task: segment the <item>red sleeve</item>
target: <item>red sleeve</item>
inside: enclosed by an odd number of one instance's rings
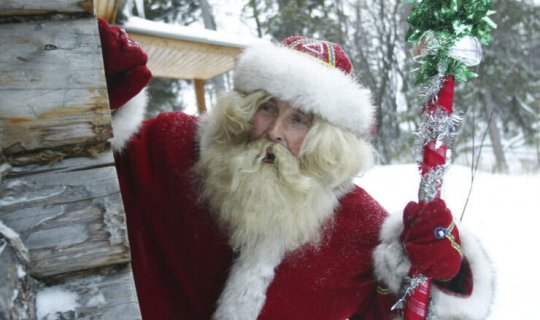
[[[390,293],[389,289],[379,284],[375,284],[374,292],[371,299],[365,302],[359,309],[349,320],[390,320],[394,319],[399,313],[391,311],[392,306],[393,306],[397,299],[392,293]]]

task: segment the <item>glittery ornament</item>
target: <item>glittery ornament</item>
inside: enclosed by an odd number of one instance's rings
[[[407,41],[415,43],[418,48],[415,52],[415,60],[421,63],[420,71],[417,77],[417,84],[421,85],[427,83],[443,69],[445,75],[453,75],[458,82],[464,82],[477,75],[466,67],[478,64],[481,57],[476,50],[480,43],[487,44],[492,41],[491,30],[497,27],[489,16],[495,12],[490,9],[492,0],[446,1],[434,1],[406,0],[406,2],[416,5],[408,18],[409,26]]]
[[[454,45],[450,50],[448,54],[450,57],[461,62],[467,66],[475,66],[480,64],[483,55],[481,46],[479,41],[477,38],[470,36],[465,36],[457,41]]]
[[[448,166],[447,164],[443,164],[445,165],[440,165],[434,168],[427,173],[422,175],[420,184],[419,193],[419,199],[429,202],[433,200],[438,196],[442,182]]]

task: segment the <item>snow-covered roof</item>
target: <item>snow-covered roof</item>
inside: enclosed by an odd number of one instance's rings
[[[148,66],[155,76],[185,79],[208,79],[230,70],[234,67],[234,60],[241,53],[242,49],[256,43],[261,40],[257,38],[227,33],[195,27],[188,27],[151,21],[136,17],[130,17],[128,21],[122,26],[135,41],[139,42],[141,46],[149,56]]]
[[[171,39],[181,40],[214,45],[240,48],[244,48],[254,44],[261,40],[258,38],[228,33],[196,27],[189,27],[158,22],[148,20],[137,17],[130,17],[123,27],[126,31],[136,33]]]

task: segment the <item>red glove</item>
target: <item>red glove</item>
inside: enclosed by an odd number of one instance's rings
[[[130,39],[124,30],[117,26],[112,26],[104,19],[98,18],[99,29],[103,55],[108,92],[110,105],[112,109],[118,108],[124,104],[143,89],[149,81],[152,75],[150,71],[146,66],[148,57],[136,42]]]
[[[411,268],[420,272],[420,273],[433,279],[444,280],[449,280],[455,277],[460,270],[462,259],[461,245],[458,230],[453,221],[452,214],[442,199],[436,199],[426,204],[411,202],[405,207],[403,216],[404,228],[401,237],[407,251],[411,264]]]

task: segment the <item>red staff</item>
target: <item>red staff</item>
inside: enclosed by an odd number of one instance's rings
[[[419,190],[419,202],[427,202],[431,201],[435,198],[440,198],[440,193],[442,185],[442,178],[445,169],[448,147],[443,141],[439,141],[437,136],[441,133],[436,133],[433,126],[428,125],[427,132],[429,139],[423,146],[422,162],[420,164],[422,178]],[[404,310],[404,320],[417,320],[428,319],[431,282],[430,278],[425,277],[416,270],[410,270],[409,275],[412,279],[410,284],[412,291],[407,300],[406,306]],[[443,79],[442,87],[434,100],[423,106],[423,113],[425,117],[432,118],[446,117],[451,120],[453,106],[454,84],[454,76],[448,76]]]

